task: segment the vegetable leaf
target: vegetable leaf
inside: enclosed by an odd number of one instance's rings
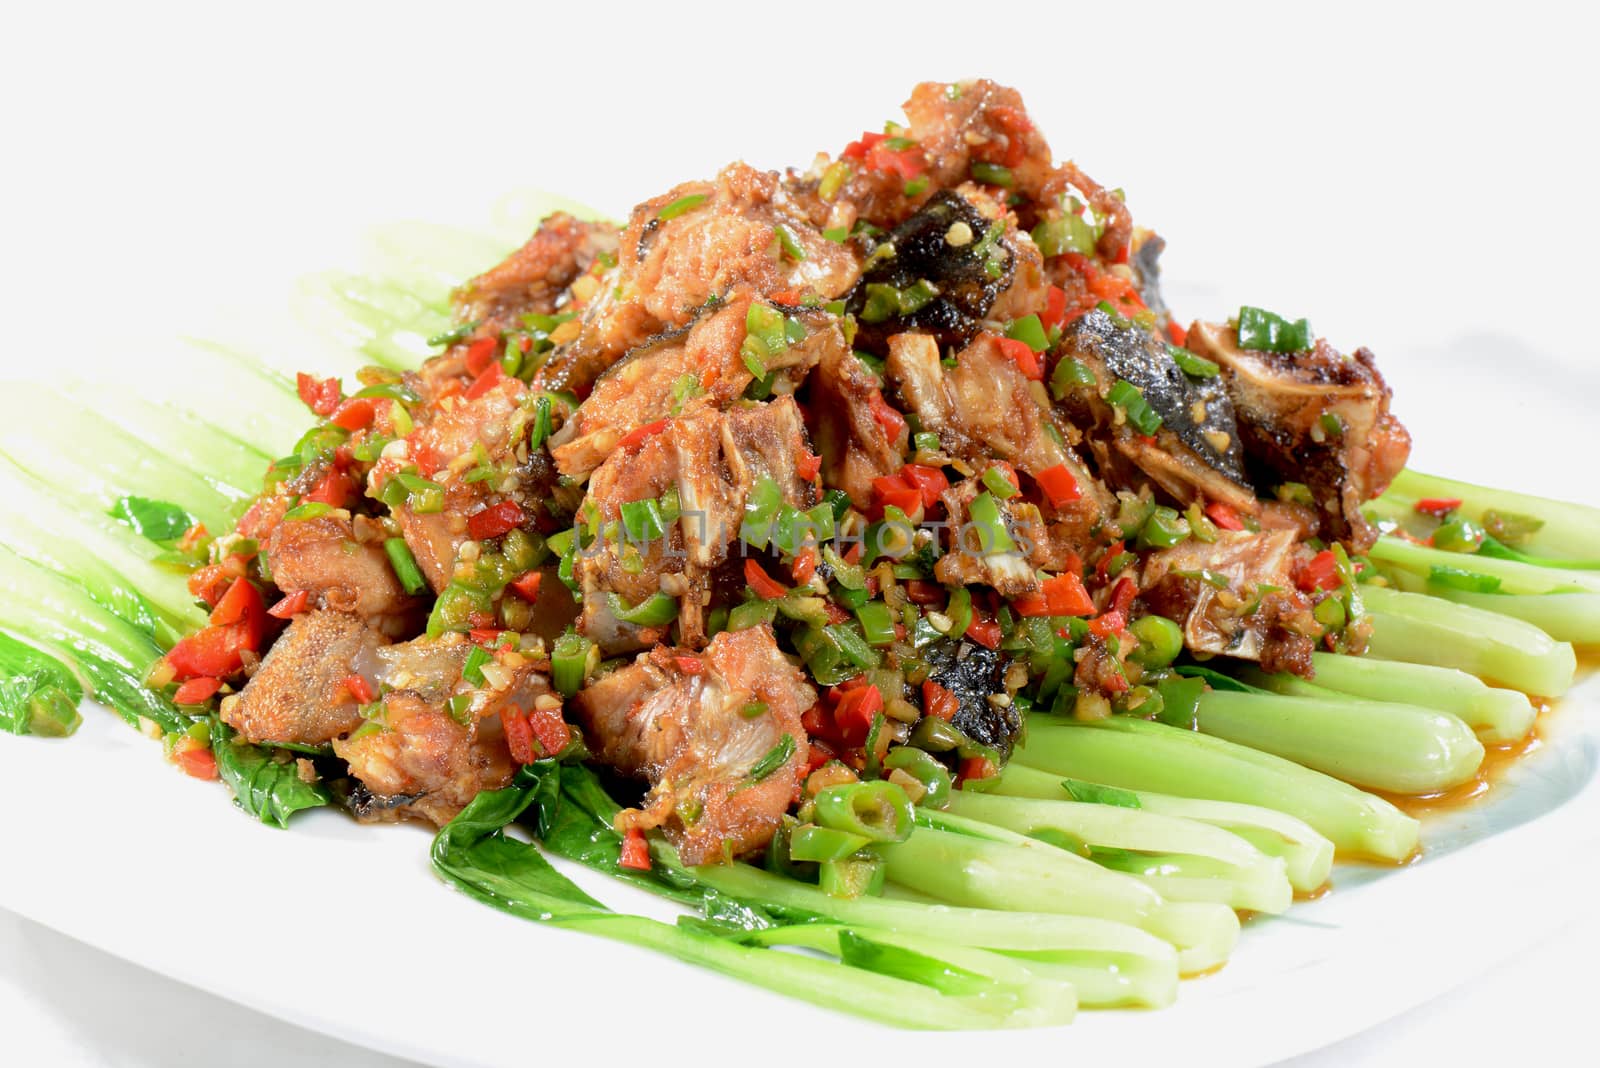
[[[230,728],[214,719],[212,723],[213,749],[220,775],[233,791],[240,808],[264,822],[286,829],[290,817],[297,811],[331,804],[331,795],[323,784],[306,782],[300,778],[296,761],[281,762],[275,759],[271,750],[238,740]]]
[[[49,737],[59,737],[72,734],[82,722],[77,707],[83,696],[81,683],[65,665],[28,645],[0,632],[0,731],[21,735],[31,734]]]
[[[1103,804],[1126,808],[1139,809],[1142,805],[1136,793],[1119,788],[1090,783],[1073,779],[1065,779],[1062,785],[1074,801]]]
[[[137,533],[154,542],[161,543],[176,541],[198,521],[184,509],[172,503],[128,494],[117,499],[108,514],[127,525]]]

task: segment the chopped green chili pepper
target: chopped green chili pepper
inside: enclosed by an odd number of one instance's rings
[[[662,207],[658,212],[656,217],[658,221],[666,222],[686,213],[701,204],[708,198],[708,194],[690,194],[675,200]]]
[[[1052,372],[1050,386],[1053,397],[1058,400],[1063,399],[1068,392],[1079,387],[1094,387],[1098,384],[1096,376],[1088,366],[1073,357],[1062,357]]]
[[[1241,306],[1237,319],[1238,345],[1244,349],[1285,353],[1305,351],[1312,347],[1314,340],[1308,321],[1304,318],[1291,322],[1273,313],[1249,306]]]
[[[963,585],[950,592],[945,613],[952,623],[947,637],[957,640],[965,634],[973,619],[972,597],[969,589]]]
[[[1172,662],[1184,648],[1184,637],[1182,629],[1176,622],[1159,615],[1147,615],[1136,620],[1128,627],[1140,644],[1130,655],[1139,663],[1148,668],[1164,667]]]
[[[753,600],[738,604],[729,610],[726,629],[735,632],[772,622],[778,613],[775,601]]]
[[[406,492],[406,503],[415,514],[434,514],[442,512],[444,508],[444,488],[441,484],[422,477],[414,472],[402,470],[396,473],[391,481],[397,482]]]
[[[790,833],[789,858],[796,862],[828,862],[842,859],[850,856],[869,844],[869,839],[862,835],[812,824],[801,824]]]
[[[1173,509],[1163,506],[1158,506],[1140,530],[1138,544],[1141,549],[1163,549],[1170,548],[1186,540],[1190,533],[1188,523]]]
[[[872,842],[902,842],[911,834],[914,823],[913,806],[902,788],[886,781],[868,781],[827,787],[818,793],[814,801],[818,825],[865,836]]]
[[[886,646],[892,644],[895,639],[894,618],[885,602],[873,600],[866,603],[857,608],[855,613],[868,643],[875,646]]]
[[[994,498],[988,492],[980,492],[969,505],[969,514],[973,524],[979,533],[979,543],[985,555],[1014,551],[1016,547],[1006,528],[1000,509]]]
[[[783,252],[796,262],[803,261],[808,257],[786,225],[778,224],[773,227],[778,242]]]
[[[1183,348],[1168,344],[1167,349],[1168,354],[1175,364],[1186,374],[1192,377],[1204,379],[1215,378],[1220,374],[1220,366],[1214,362],[1194,354]]]
[[[332,506],[324,502],[308,502],[289,509],[282,518],[287,521],[302,521],[317,518],[328,514],[335,510]]]
[[[620,513],[623,526],[629,538],[635,541],[653,542],[662,538],[665,532],[665,520],[658,502],[654,497],[641,500],[626,502],[620,506]]]
[[[919,452],[937,453],[941,448],[941,443],[937,434],[925,431],[914,434],[912,438],[914,449]]]
[[[863,668],[877,667],[881,661],[880,655],[867,643],[866,639],[847,624],[836,624],[824,627],[824,633],[846,659],[858,667]]]
[[[1119,379],[1106,395],[1107,402],[1123,409],[1130,425],[1140,433],[1147,436],[1152,435],[1162,426],[1163,417],[1150,406],[1139,389],[1125,380]]]
[[[1006,328],[1005,337],[1024,342],[1035,353],[1044,352],[1049,346],[1048,335],[1037,314],[1031,314],[1012,321]]]
[[[1502,581],[1498,576],[1486,575],[1444,565],[1431,565],[1429,576],[1430,582],[1470,592],[1483,593],[1495,593],[1501,588]]]
[[[818,870],[818,888],[830,896],[850,899],[881,894],[886,882],[887,865],[881,858],[870,853],[860,853],[849,857],[822,863]],[[858,937],[847,931],[843,937],[847,940]]]
[[[776,481],[769,476],[763,476],[747,496],[740,532],[741,539],[755,548],[765,548],[771,538],[772,529],[779,510],[782,506],[782,492]]]
[[[908,746],[901,746],[890,750],[881,764],[885,770],[902,770],[924,787],[925,794],[916,804],[929,808],[940,809],[947,805],[951,794],[951,779],[948,769],[935,758],[922,749]]]
[[[617,593],[607,593],[608,608],[614,617],[626,623],[641,626],[661,626],[670,622],[678,616],[679,606],[677,599],[663,592],[656,592],[631,608]]]
[[[1031,234],[1033,241],[1044,257],[1051,258],[1070,252],[1076,252],[1086,256],[1094,254],[1098,237],[1096,229],[1078,215],[1069,213],[1060,217],[1042,221],[1035,226]]]
[[[1014,178],[1010,169],[1004,166],[983,161],[973,161],[970,167],[970,174],[974,180],[987,184],[1006,188],[1010,188],[1014,183]]]
[[[989,467],[983,473],[981,477],[982,484],[995,496],[1003,500],[1012,498],[1019,492],[1006,475],[997,467]]]

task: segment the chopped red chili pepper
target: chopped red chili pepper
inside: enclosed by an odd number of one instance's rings
[[[323,417],[331,416],[339,405],[341,390],[338,378],[318,379],[306,373],[299,373],[296,377],[298,395],[304,404],[316,414]]]
[[[1308,593],[1338,589],[1342,581],[1338,571],[1338,563],[1334,553],[1330,550],[1322,550],[1297,572],[1295,579],[1298,588]]]
[[[207,677],[197,677],[184,682],[176,691],[173,700],[177,705],[200,705],[209,700],[222,685],[221,680]]]
[[[501,536],[521,525],[527,519],[523,509],[514,501],[507,499],[473,514],[467,518],[467,529],[470,537],[479,541]]]
[[[306,610],[310,599],[310,591],[302,589],[294,592],[284,597],[271,607],[267,609],[267,614],[278,619],[289,619]]]
[[[505,379],[504,370],[497,360],[489,364],[487,369],[475,379],[471,386],[466,389],[464,396],[469,400],[473,400],[483,396]]]
[[[1082,495],[1081,488],[1074,474],[1062,463],[1039,472],[1035,480],[1053,507],[1059,508],[1066,503],[1081,499]]]
[[[174,751],[174,760],[185,774],[198,779],[207,780],[214,780],[218,778],[218,771],[215,756],[212,750],[203,746],[196,745],[195,747],[186,747]]]
[[[821,468],[821,457],[808,451],[799,456],[796,461],[796,474],[803,481],[814,481],[819,475]]]
[[[644,833],[637,828],[629,828],[623,839],[619,860],[619,866],[632,870],[643,871],[651,871],[651,862],[648,843]]]
[[[789,589],[777,582],[769,576],[759,562],[754,559],[745,559],[744,573],[747,584],[763,599],[770,600],[782,597]]]
[[[948,722],[953,719],[959,708],[959,700],[953,691],[929,678],[922,686],[923,710],[925,714]]]
[[[1043,367],[1039,356],[1024,342],[1010,338],[998,338],[997,340],[1003,354],[1015,362],[1025,377],[1036,381],[1043,379]]]
[[[331,415],[331,422],[340,427],[353,432],[370,426],[374,420],[377,409],[377,402],[372,398],[357,397],[346,401]]]
[[[1002,629],[997,621],[993,619],[975,617],[970,623],[966,632],[966,636],[992,650],[998,648],[1003,636]]]
[[[668,424],[668,420],[663,419],[640,427],[629,433],[619,441],[617,448],[621,451],[630,451],[639,447],[651,436],[663,430]]]
[[[539,571],[530,570],[511,582],[508,586],[524,600],[530,603],[537,601],[542,580],[542,575]]]
[[[896,444],[907,430],[907,424],[902,414],[887,404],[879,390],[873,390],[868,399],[870,412],[875,420],[883,430],[891,444]]]
[[[1413,507],[1416,512],[1441,518],[1460,508],[1463,502],[1458,498],[1426,498],[1417,501]]]
[[[547,756],[556,756],[566,748],[571,739],[569,728],[557,710],[542,710],[536,707],[527,714],[527,721],[536,741]]]
[[[486,336],[477,338],[468,344],[464,360],[467,372],[475,377],[482,375],[494,361],[498,341],[492,337]]]
[[[1245,525],[1234,506],[1222,501],[1211,501],[1205,508],[1205,513],[1217,526],[1230,531],[1241,531],[1245,529]]]
[[[533,746],[533,732],[526,714],[514,706],[501,711],[501,721],[504,735],[513,762],[519,765],[532,764],[536,758]]]
[[[370,683],[361,675],[357,673],[351,673],[343,679],[341,685],[358,704],[371,704],[375,696]]]

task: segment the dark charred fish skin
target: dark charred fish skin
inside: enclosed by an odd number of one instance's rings
[[[1110,380],[1099,383],[1103,393],[1119,378],[1138,388],[1152,408],[1162,417],[1162,424],[1207,465],[1242,488],[1250,489],[1232,403],[1220,378],[1200,379],[1190,377],[1173,361],[1168,345],[1134,324],[1117,321],[1104,310],[1095,309],[1066,327],[1061,344],[1068,354],[1085,361],[1099,374],[1098,362]]]
[[[1011,705],[997,705],[989,700],[991,695],[1005,694],[1004,677],[1010,658],[1004,654],[963,638],[955,641],[945,639],[932,643],[923,654],[931,669],[929,678],[954,693],[960,703],[951,723],[974,741],[990,747],[1008,757],[1022,727],[1021,717]]]
[[[1010,284],[1015,258],[1003,240],[989,248],[982,247],[984,236],[992,225],[964,196],[944,190],[892,231],[885,243],[892,243],[894,254],[866,270],[849,301],[849,310],[858,317],[858,347],[881,352],[890,335],[911,330],[932,334],[942,347],[963,347],[978,333],[998,295]],[[919,281],[926,281],[938,288],[938,296],[912,314],[869,324],[859,318],[866,303],[866,285],[887,283],[903,290]],[[947,238],[958,223],[966,225],[968,239],[953,245]],[[1001,268],[992,278],[988,267],[992,258]]]

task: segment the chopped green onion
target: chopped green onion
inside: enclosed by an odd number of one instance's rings
[[[1338,413],[1329,411],[1322,414],[1319,418],[1319,426],[1326,437],[1337,437],[1343,435],[1346,429],[1345,421]]]
[[[766,702],[758,700],[754,700],[745,704],[741,709],[741,717],[748,719],[754,719],[760,717],[768,712],[769,707]]]
[[[414,595],[421,592],[426,586],[426,581],[409,547],[403,538],[395,537],[384,540],[384,548],[398,579],[407,594]]]
[[[582,688],[588,673],[590,656],[594,646],[588,639],[570,630],[557,639],[552,649],[551,662],[552,682],[557,691],[567,698],[576,695]]]
[[[1006,328],[1005,337],[1024,342],[1035,353],[1044,352],[1049,346],[1048,336],[1038,315],[1032,314],[1012,321]]]
[[[1242,306],[1238,314],[1237,323],[1238,343],[1241,348],[1250,350],[1289,353],[1309,350],[1315,342],[1308,321],[1304,318],[1291,322],[1273,313],[1249,306]]]
[[[925,431],[914,434],[912,438],[914,449],[919,452],[937,453],[941,448],[941,443],[937,434]]]
[[[427,346],[436,347],[452,345],[466,339],[481,325],[481,321],[475,320],[470,322],[459,324],[446,331],[432,336],[427,339]]]
[[[1010,169],[1004,166],[983,161],[972,161],[970,168],[970,174],[974,180],[987,184],[1006,188],[1010,188],[1014,183],[1014,178]]]
[[[838,244],[844,244],[848,239],[850,235],[850,231],[848,227],[838,227],[823,230],[822,235],[826,240]]]
[[[493,659],[491,654],[480,645],[474,644],[469,651],[462,668],[462,678],[476,687],[484,686],[485,679],[481,669]]]
[[[796,747],[796,742],[791,734],[785,733],[779,741],[750,768],[749,777],[754,782],[761,782],[786,764],[794,754]]]
[[[664,222],[669,221],[691,210],[701,204],[708,198],[708,194],[690,194],[677,199],[669,203],[660,209],[656,216],[657,220]]]
[[[1163,421],[1161,415],[1150,406],[1139,389],[1125,380],[1119,379],[1106,395],[1107,402],[1123,409],[1129,423],[1140,433],[1147,436],[1152,435],[1161,427]]]
[[[926,191],[930,183],[928,176],[921,175],[905,183],[903,192],[906,197],[915,197]]]
[[[551,402],[548,395],[541,394],[535,402],[535,416],[529,439],[529,445],[530,449],[536,450],[542,447],[552,431]]]
[[[401,401],[406,404],[416,404],[421,402],[421,396],[402,382],[382,382],[365,387],[353,395],[357,398],[382,398]]]

